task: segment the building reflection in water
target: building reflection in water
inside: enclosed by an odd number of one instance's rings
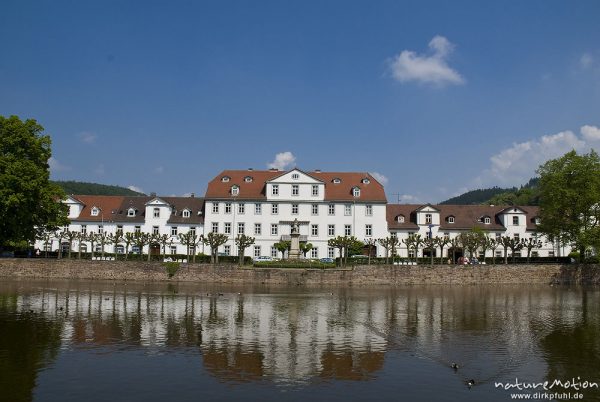
[[[59,344],[63,348],[93,348],[110,346],[111,350],[142,348],[151,353],[158,350],[168,353],[183,348],[199,348],[206,371],[220,380],[228,382],[271,381],[297,383],[316,380],[369,380],[385,367],[387,352],[411,352],[438,365],[448,365],[455,360],[483,381],[512,378],[512,372],[525,364],[537,364],[548,377],[572,375],[576,363],[560,352],[569,337],[581,338],[571,355],[591,355],[596,368],[600,354],[598,312],[600,304],[598,292],[558,290],[541,287],[421,287],[394,289],[337,289],[332,291],[310,290],[263,290],[254,293],[220,290],[221,294],[195,288],[124,286],[65,284],[53,289],[36,287],[26,288],[3,300],[2,309],[20,313],[34,311],[37,317],[44,317],[45,325],[38,320],[25,331],[40,333],[49,355],[55,354]],[[31,365],[36,365],[39,357],[31,356]],[[580,307],[585,294],[585,311]],[[11,291],[0,287],[1,294]]]

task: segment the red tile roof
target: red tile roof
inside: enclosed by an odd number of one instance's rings
[[[332,201],[383,202],[387,202],[383,186],[373,177],[368,173],[346,172],[321,172],[303,172],[318,180],[322,181],[325,185],[325,201]],[[236,199],[251,200],[266,200],[265,186],[267,182],[276,178],[290,171],[268,170],[264,171],[250,170],[225,170],[209,182],[205,196],[206,199],[231,199],[231,187],[235,185],[239,187],[239,195]],[[361,190],[360,197],[353,197],[353,190],[356,186]],[[247,182],[243,179],[247,176],[252,177],[252,182]],[[332,181],[336,178],[341,180],[338,185]],[[361,181],[365,178],[369,181],[367,185]],[[223,182],[223,177],[228,177],[229,181]]]
[[[487,230],[504,230],[506,229],[499,220],[499,215],[504,211],[516,207],[502,206],[474,205],[430,205],[439,211],[440,217],[440,230],[471,230],[474,226]],[[386,216],[389,229],[417,229],[416,218],[416,212],[424,206],[420,204],[387,204]],[[535,218],[539,215],[539,207],[535,206],[517,206],[516,208],[523,210],[526,214],[526,218],[527,230],[536,230]],[[396,219],[400,214],[405,217],[405,223],[399,223]],[[491,224],[483,224],[483,220],[486,216],[491,218]],[[448,223],[449,216],[454,216],[454,223]]]

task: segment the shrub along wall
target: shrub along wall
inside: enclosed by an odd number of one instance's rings
[[[218,283],[243,283],[305,285],[332,284],[347,285],[369,284],[376,285],[435,284],[533,283],[556,284],[574,283],[579,284],[600,284],[600,267],[596,265],[559,264],[487,265],[464,266],[448,265],[429,266],[425,265],[409,266],[376,265],[370,266],[365,265],[350,267],[346,269],[327,268],[323,269],[261,268],[248,266],[240,268],[233,264],[182,264],[173,277],[169,279],[166,266],[159,262],[133,261],[100,261],[78,260],[22,259],[7,258],[0,260],[0,277],[27,278],[52,278],[156,281],[184,281]]]

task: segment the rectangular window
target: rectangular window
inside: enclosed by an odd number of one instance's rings
[[[189,233],[193,236],[197,235],[196,234],[196,228],[194,227],[192,227],[190,228],[188,233]],[[218,230],[218,227],[217,228]]]
[[[351,204],[345,204],[344,207],[344,215],[346,216],[350,216],[351,214]]]
[[[238,225],[238,234],[244,234],[245,232],[245,224],[243,222],[239,222]]]
[[[225,203],[225,211],[223,211],[227,214],[230,214],[232,210],[232,204],[230,203]]]
[[[255,215],[261,215],[262,213],[262,204],[258,203],[256,204],[255,205]]]
[[[298,204],[292,204],[292,214],[298,214],[299,207]]]
[[[520,239],[520,235],[517,233],[514,234],[514,239],[517,241],[521,240]]]
[[[495,252],[495,256],[498,257],[502,257],[502,251],[496,250]]]
[[[415,252],[414,248],[411,248],[408,252],[409,259],[410,258],[414,258],[415,256]]]
[[[159,227],[157,226],[153,226],[152,230],[152,234],[157,235],[159,234]]]
[[[262,233],[262,228],[261,223],[255,223],[254,226],[254,234],[257,235],[261,235]]]
[[[365,208],[365,215],[368,216],[372,216],[373,214],[373,206],[371,205],[366,205]]]
[[[279,185],[275,184],[273,184],[272,187],[272,195],[279,195]]]
[[[81,232],[82,234],[86,234],[87,232],[87,226],[85,225],[81,225]]]
[[[554,251],[548,251],[548,257],[554,257],[555,255]]]
[[[513,219],[513,225],[519,225],[519,217],[517,216],[513,216],[512,221]]]
[[[239,205],[238,203],[238,213],[241,214],[245,214],[245,205],[244,203],[240,203]]]
[[[141,231],[141,226],[135,226],[134,229],[134,233],[140,233]]]
[[[224,233],[227,234],[231,234],[231,223],[229,222],[225,222],[224,225]]]
[[[216,202],[212,204],[212,211],[214,214],[218,214],[219,212],[219,203],[216,203]]]
[[[155,218],[159,218],[160,216],[160,208],[154,208],[153,211],[153,217]]]
[[[278,204],[272,204],[272,211],[271,213],[275,215],[276,214],[278,214]]]
[[[335,215],[335,205],[333,204],[329,204],[328,207],[328,215]]]
[[[218,233],[218,229],[219,225],[218,222],[213,222],[212,225],[212,232],[214,233]]]
[[[292,196],[298,196],[299,194],[299,185],[292,185]]]
[[[319,194],[319,186],[317,185],[312,185],[312,196],[318,196]]]
[[[231,246],[229,245],[225,245],[224,248],[224,254],[228,256],[231,254]]]
[[[275,235],[274,236],[278,235],[278,224],[271,224],[271,235]]]
[[[261,255],[261,246],[255,245],[254,248],[254,257],[260,257]]]
[[[372,236],[372,226],[371,224],[367,224],[366,226],[365,224],[365,236],[370,237]]]
[[[312,226],[311,224],[311,235],[314,236],[318,236],[318,226],[317,224],[313,224]]]
[[[104,229],[102,225],[99,225],[98,228],[98,233],[102,235],[104,233]]]
[[[329,225],[328,226],[328,236],[335,236],[335,225],[331,224]]]
[[[335,249],[332,247],[328,247],[328,257],[331,258],[335,258]]]
[[[311,249],[311,258],[315,259],[318,258],[318,248],[315,247]]]
[[[123,225],[118,225],[117,227],[117,231],[119,231],[123,232]]]
[[[177,236],[178,234],[178,228],[176,227],[171,227],[171,236]]]
[[[432,222],[432,214],[426,214],[425,217],[425,223],[427,224],[431,224]]]
[[[318,204],[312,204],[311,209],[312,216],[313,215],[318,215]]]
[[[352,230],[351,225],[345,225],[344,230],[345,236],[351,236],[352,232],[351,234]]]
[[[170,254],[175,255],[173,254],[177,254],[177,247],[175,246],[170,246]]]
[[[277,258],[276,257],[278,256],[278,252],[277,248],[276,248],[273,246],[271,246],[271,257]]]

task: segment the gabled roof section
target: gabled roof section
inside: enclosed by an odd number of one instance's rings
[[[386,208],[386,218],[389,230],[418,230],[419,227],[414,220],[414,216],[413,212],[418,208],[418,205],[406,204],[388,204]],[[398,222],[396,218],[401,215],[404,216],[404,223]]]
[[[173,212],[168,219],[167,224],[204,224],[204,198],[190,197],[162,197],[162,199],[171,205]],[[190,217],[187,218],[183,217],[183,211],[187,209],[190,211]]]
[[[428,204],[423,205],[416,209],[415,212],[420,212],[426,210],[431,210],[437,212],[441,211],[440,210],[431,204],[428,203]]]
[[[205,194],[205,199],[232,199],[231,191],[231,187],[236,184],[239,188],[239,194],[235,199],[254,200],[260,200],[265,199],[265,186],[266,182],[282,174],[277,170],[268,170],[264,171],[252,170],[225,170],[208,183],[207,190]],[[244,181],[245,176],[251,176],[253,181]],[[223,177],[228,177],[229,181],[223,182],[222,180]]]
[[[351,172],[320,172],[316,171],[311,173],[312,176],[325,182],[325,201],[348,201],[369,202],[386,203],[387,201],[383,186],[373,177],[369,173]],[[360,197],[354,197],[352,191],[356,186],[361,190]],[[338,184],[333,183],[333,178],[338,178],[342,181]],[[364,178],[368,178],[368,183],[363,183]]]
[[[325,184],[325,201],[349,201],[387,203],[383,186],[373,177],[369,173],[347,172],[323,172],[319,171],[305,172],[296,168],[289,171],[268,170],[264,171],[250,170],[226,170],[222,172],[209,182],[205,196],[207,200],[215,199],[220,200],[233,198],[230,192],[231,186],[235,185],[239,187],[239,195],[234,199],[243,200],[266,200],[265,188],[267,182],[274,180],[290,172],[297,171]],[[352,190],[355,186],[361,189],[360,197],[353,197]],[[250,182],[244,181],[244,177],[250,175],[254,179]],[[332,182],[334,178],[338,178],[342,181],[338,185]],[[229,177],[229,181],[224,183],[221,179],[225,176]],[[366,177],[368,183],[363,182]]]
[[[164,199],[155,196],[149,200],[145,205],[149,205],[153,204],[158,205],[163,205],[167,204],[168,206],[168,201],[167,203]]]
[[[125,197],[121,196],[84,195],[74,195],[67,197],[83,205],[81,212],[78,217],[70,219],[74,222],[110,222],[114,221],[114,211],[118,210],[119,207]],[[94,206],[100,210],[97,216],[93,216],[91,213]]]
[[[287,175],[291,175],[295,173],[295,172],[299,174],[304,175],[318,182],[322,182],[322,180],[309,173],[304,171],[297,168],[295,168],[288,171],[283,171],[278,175],[268,180],[269,182],[274,181],[275,181],[282,178]],[[289,182],[292,183],[296,180],[290,178]],[[299,182],[303,182],[301,180],[301,178]]]

